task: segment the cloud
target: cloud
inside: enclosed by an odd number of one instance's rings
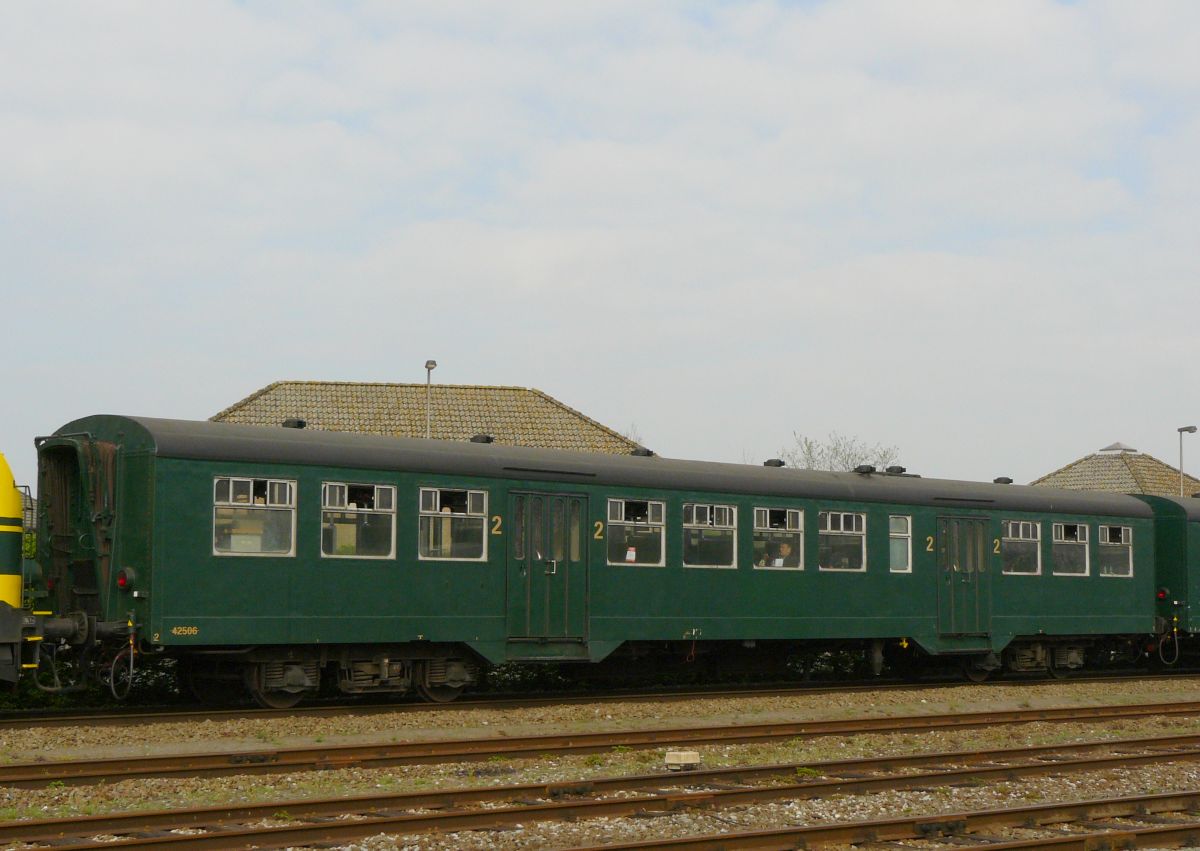
[[[1071,459],[1081,417],[1103,443],[1119,439],[1165,454],[1194,387],[1189,316],[1196,315],[1194,230],[1200,186],[1193,4],[891,2],[853,0],[802,4],[465,3],[202,3],[13,7],[0,34],[0,249],[26,398],[0,432],[4,450],[94,408],[204,417],[275,378],[418,379],[424,358],[437,356],[443,380],[539,386],[618,428],[634,420],[655,447],[670,454],[727,459],[774,454],[794,429],[900,444],[924,470],[959,476],[1032,478]],[[31,477],[28,449],[16,462]]]

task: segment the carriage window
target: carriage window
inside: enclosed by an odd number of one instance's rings
[[[550,558],[556,561],[562,561],[566,559],[565,534],[565,506],[563,500],[556,498],[551,501],[551,512],[550,519],[551,523],[550,538]]]
[[[218,555],[291,556],[294,552],[296,481],[222,477],[214,479],[213,552]]]
[[[513,520],[512,518],[513,555],[516,560],[524,560],[526,551],[526,534],[525,513],[526,497],[522,495],[514,496]]]
[[[1003,573],[1012,574],[1039,575],[1041,571],[1040,536],[1040,522],[1020,521],[1004,521],[1002,525],[1003,532],[1001,546]]]
[[[654,566],[661,566],[665,563],[664,540],[664,524],[665,502],[657,501],[610,499],[608,503],[607,560],[610,565],[620,564]]]
[[[456,560],[482,560],[486,558],[486,531],[487,495],[486,491],[420,488],[419,557],[423,559]]]
[[[798,509],[760,508],[754,508],[753,562],[756,567],[769,568],[803,569],[803,512]]]
[[[889,522],[890,572],[910,573],[912,569],[911,548],[911,517],[903,515],[890,515]]]
[[[1088,527],[1084,524],[1062,523],[1054,523],[1052,527],[1052,573],[1059,575],[1076,575],[1085,576],[1089,574],[1088,535]]]
[[[818,512],[819,534],[818,566],[820,570],[866,571],[866,516],[862,513],[836,512]]]
[[[583,526],[581,518],[581,504],[580,500],[575,499],[570,501],[570,515],[568,527],[570,559],[574,562],[582,561],[582,532]]]
[[[322,556],[361,558],[391,558],[394,554],[395,487],[382,485],[325,482],[322,487],[322,527],[321,546]]]
[[[1100,576],[1131,577],[1133,573],[1132,548],[1132,528],[1127,526],[1101,525],[1099,529],[1099,545],[1098,549],[1099,571]]]
[[[736,543],[736,507],[730,505],[686,503],[683,508],[683,565],[691,567],[734,567]]]

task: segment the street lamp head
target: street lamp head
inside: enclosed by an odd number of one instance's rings
[[[434,370],[437,366],[437,362],[433,359],[425,361],[425,370]],[[1192,430],[1195,430],[1194,426]]]
[[[1188,434],[1196,433],[1198,428],[1196,425],[1192,425],[1188,426],[1178,428],[1178,430],[1181,434],[1184,433],[1190,433]]]

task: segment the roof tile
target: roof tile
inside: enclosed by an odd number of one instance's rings
[[[289,417],[303,418],[312,429],[423,438],[426,426],[426,392],[428,396],[432,438],[465,440],[484,432],[503,444],[627,454],[638,444],[539,390],[516,387],[461,385],[431,385],[411,384],[298,381],[281,381],[270,384],[212,417],[212,421],[276,426]]]
[[[1074,490],[1104,491],[1117,493],[1179,496],[1180,471],[1152,456],[1128,448],[1112,451],[1113,447],[1124,446],[1115,443],[1112,448],[1088,455],[1034,481],[1030,484]],[[1188,495],[1200,492],[1200,480],[1184,474],[1184,492]]]

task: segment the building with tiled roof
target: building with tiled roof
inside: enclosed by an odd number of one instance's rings
[[[501,444],[622,454],[629,454],[638,444],[537,389],[442,384],[429,386],[430,437],[437,439],[466,440],[485,433]],[[344,432],[409,437],[425,437],[427,384],[366,383],[311,381],[279,381],[260,390],[211,417],[212,421],[260,425],[279,425],[288,419],[304,419],[307,428]]]
[[[1131,494],[1148,494],[1164,496],[1178,496],[1180,492],[1180,470],[1124,444],[1115,443],[1035,480],[1030,484],[1074,490],[1100,491]],[[1183,478],[1184,493],[1189,496],[1200,492],[1200,480],[1185,474]]]

